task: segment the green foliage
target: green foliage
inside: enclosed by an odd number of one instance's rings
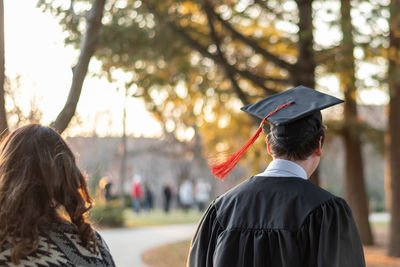
[[[147,108],[162,122],[168,125],[167,131],[176,133],[178,139],[182,140],[182,133],[196,126],[201,129],[206,123],[210,123],[219,129],[221,120],[225,120],[224,114],[237,113],[237,106],[226,107],[229,102],[235,101],[240,103],[224,70],[217,61],[214,41],[210,35],[210,31],[203,5],[197,1],[162,1],[112,0],[107,2],[96,57],[102,62],[103,72],[99,75],[106,75],[110,81],[118,79],[117,68],[133,75],[131,80],[126,82],[126,86],[132,96],[140,96],[145,100]],[[280,56],[289,58],[295,56],[296,42],[286,40],[290,34],[277,30],[266,16],[258,16],[266,11],[253,3],[240,7],[233,1],[226,0],[213,3],[214,9],[240,31],[254,39],[261,47],[269,49]],[[268,61],[257,56],[255,52],[243,43],[233,39],[226,29],[219,23],[215,22],[223,51],[227,61],[232,67],[241,70],[248,70],[256,75],[280,78],[288,75]],[[79,19],[79,15],[84,13],[87,0],[76,0],[70,5],[62,6],[57,1],[41,0],[38,5],[46,11],[51,12],[58,17],[68,33],[66,43],[78,47],[84,20]],[[257,99],[267,94],[251,82],[235,74],[236,79],[243,91]],[[201,52],[185,39],[185,34],[205,50]],[[279,89],[284,87],[270,82],[269,87]],[[235,124],[236,120],[230,119],[228,125]],[[273,8],[281,9],[277,3]],[[236,132],[230,132],[231,136]]]
[[[128,194],[124,194],[124,207],[127,208],[132,208],[132,200],[130,195]]]
[[[89,215],[89,219],[95,224],[99,226],[114,227],[120,227],[124,226],[124,223],[123,210],[119,205],[117,201],[116,201],[108,203],[96,205],[91,209]]]
[[[203,213],[199,211],[195,210],[191,210],[187,212],[180,210],[172,209],[168,214],[161,210],[153,210],[149,212],[142,211],[138,214],[134,213],[132,209],[125,209],[124,211],[125,225],[128,227],[133,227],[152,226],[161,225],[184,224],[193,224],[198,223]]]

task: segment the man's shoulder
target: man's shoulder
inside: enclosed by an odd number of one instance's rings
[[[329,199],[338,197],[307,180],[296,177],[274,177],[252,176],[228,191],[219,197],[216,202],[220,203],[233,198],[235,199],[240,198],[257,198],[264,199],[262,198],[280,197],[282,196],[286,199],[297,198],[301,197],[305,201],[315,203],[321,203]]]
[[[226,225],[233,225],[242,224],[247,226],[260,226],[263,228],[274,228],[297,229],[311,212],[322,205],[327,201],[333,199],[337,199],[336,196],[304,179],[293,177],[271,177],[253,176],[230,190],[215,201],[215,207],[217,211],[219,220]],[[242,219],[238,222],[238,218],[247,218]]]

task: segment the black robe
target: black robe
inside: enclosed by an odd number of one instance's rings
[[[288,267],[303,266],[310,267],[314,266],[323,267],[352,267],[365,266],[362,244],[349,207],[343,199],[335,196],[306,180],[294,177],[272,177],[254,176],[229,191],[212,202],[203,216],[192,240],[188,258],[188,266],[215,266],[222,267],[245,266],[267,266]]]

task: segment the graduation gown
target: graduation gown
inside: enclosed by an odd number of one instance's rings
[[[222,267],[247,266],[266,266],[289,267],[301,266],[336,267],[352,267],[365,266],[362,244],[349,207],[343,199],[335,196],[306,180],[296,177],[273,177],[253,176],[229,191],[212,202],[203,216],[192,240],[188,258],[187,266],[215,266]]]

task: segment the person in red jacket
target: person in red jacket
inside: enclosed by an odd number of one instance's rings
[[[139,213],[141,208],[141,200],[143,196],[143,193],[141,185],[141,177],[137,175],[135,175],[133,181],[131,193],[132,202],[133,208],[136,213]]]

